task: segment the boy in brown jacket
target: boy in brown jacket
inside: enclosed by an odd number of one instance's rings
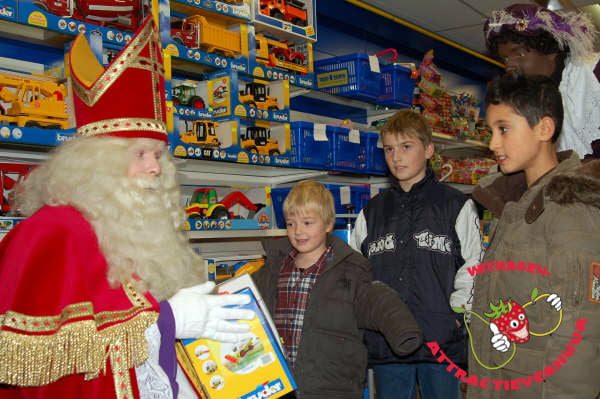
[[[475,277],[475,292],[470,324],[471,348],[469,362],[469,374],[462,379],[468,384],[468,398],[555,399],[596,399],[600,393],[600,273],[600,162],[594,160],[582,167],[577,155],[571,151],[556,153],[555,143],[563,121],[563,109],[559,89],[550,79],[542,77],[519,78],[504,76],[496,79],[488,85],[486,119],[493,132],[490,147],[497,159],[501,172],[487,176],[474,191],[473,197],[493,213],[499,220],[482,264],[471,270]]]
[[[272,315],[278,331],[282,338],[287,360],[298,385],[296,399],[361,399],[367,366],[367,351],[363,341],[363,328],[382,332],[390,346],[399,355],[409,354],[421,345],[421,332],[411,313],[396,292],[383,283],[372,281],[371,268],[367,260],[339,238],[330,234],[333,228],[335,217],[333,197],[323,185],[314,181],[302,181],[291,190],[284,202],[283,208],[287,229],[287,239],[272,239],[264,242],[267,259],[266,266],[252,275]]]

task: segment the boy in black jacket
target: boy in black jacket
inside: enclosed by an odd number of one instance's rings
[[[461,315],[454,314],[452,308],[470,309],[473,279],[466,268],[478,265],[483,252],[479,230],[479,221],[474,203],[459,191],[437,181],[427,165],[434,153],[431,130],[423,116],[407,109],[398,111],[386,124],[380,133],[387,165],[395,178],[390,187],[370,200],[366,208],[360,212],[350,239],[351,245],[369,259],[373,267],[374,278],[387,284],[397,291],[413,313],[423,332],[424,342],[435,341],[454,362],[464,366],[466,362],[466,350],[465,331]],[[429,399],[457,399],[459,395],[459,381],[444,369],[448,366],[438,363],[427,346],[423,345],[411,356],[400,357],[394,354],[381,334],[367,331],[366,337],[370,363],[373,368],[378,399],[414,399],[417,380],[422,397]]]
[[[266,265],[253,276],[282,338],[287,360],[298,384],[297,399],[361,399],[367,364],[367,351],[363,342],[363,328],[381,331],[397,355],[407,355],[421,345],[421,334],[413,316],[394,290],[380,282],[373,282],[369,262],[339,238],[330,234],[334,226],[335,213],[332,195],[322,184],[314,181],[304,181],[297,184],[290,192],[283,205],[288,235],[287,239],[268,239],[263,243],[267,256]]]

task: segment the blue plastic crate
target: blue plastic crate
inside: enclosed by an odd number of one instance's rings
[[[411,107],[416,80],[411,78],[411,69],[397,64],[391,64],[382,67],[380,77],[380,94],[376,102],[382,105],[397,107]]]
[[[347,55],[329,58],[315,61],[314,66],[317,85],[317,88],[336,95],[348,96],[369,102],[376,102],[381,92],[380,73],[371,71],[368,54],[356,53]]]
[[[333,156],[331,131],[327,129],[325,131],[327,137],[327,141],[315,140],[314,125],[312,122],[297,121],[291,123],[291,134],[292,138],[291,153],[291,167],[314,169],[329,170],[332,168]]]
[[[378,133],[370,132],[361,132],[366,138],[366,164],[365,173],[371,174],[382,175],[386,175],[389,170],[386,163],[383,148],[377,147],[377,143],[380,135]]]
[[[328,135],[331,134],[333,145],[333,155],[332,170],[337,171],[357,173],[364,173],[366,166],[366,137],[358,131],[352,131],[346,128],[331,126],[327,126]]]
[[[366,205],[370,198],[370,188],[366,185],[357,185],[347,186],[332,184],[325,184],[325,187],[332,193],[334,200],[336,214],[357,213]],[[292,188],[286,187],[272,188],[271,193],[272,203],[277,227],[282,229],[286,228],[283,213],[283,203]],[[342,187],[349,187],[350,191],[350,202],[353,208],[352,212],[348,212],[347,206],[341,204],[341,193]],[[335,224],[334,228],[346,228],[346,218],[337,218]]]

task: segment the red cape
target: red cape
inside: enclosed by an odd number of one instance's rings
[[[139,295],[129,285],[116,288],[110,287],[107,280],[108,265],[101,251],[93,228],[77,209],[69,206],[45,207],[17,225],[0,243],[0,383],[0,398],[16,397],[55,398],[127,398],[138,397],[134,367],[147,359],[147,348],[144,332],[148,326],[155,322],[158,314],[158,303],[149,295]]]

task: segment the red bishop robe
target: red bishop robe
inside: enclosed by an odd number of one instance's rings
[[[157,320],[158,304],[149,294],[140,295],[129,285],[113,288],[109,286],[107,279],[108,264],[101,251],[93,228],[76,208],[69,206],[45,206],[19,224],[0,242],[0,398],[115,398],[122,399],[139,397],[134,368],[147,358],[147,346],[144,336],[145,329]]]

